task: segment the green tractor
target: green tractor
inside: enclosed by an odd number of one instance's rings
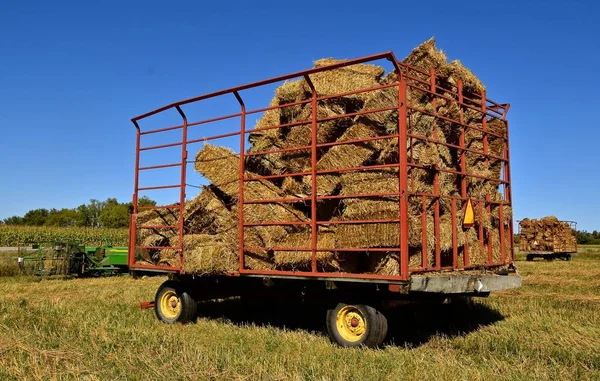
[[[19,254],[18,263],[23,273],[31,273],[37,275],[64,275],[87,276],[113,275],[128,272],[128,247],[112,247],[109,242],[102,246],[86,246],[71,242],[35,242],[19,248]]]

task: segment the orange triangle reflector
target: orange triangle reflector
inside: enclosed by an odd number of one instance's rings
[[[470,228],[473,226],[474,222],[474,212],[472,204],[470,199],[468,199],[465,209],[464,215],[463,226],[465,228]]]

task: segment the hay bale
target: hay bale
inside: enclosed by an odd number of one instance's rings
[[[432,37],[415,48],[402,62],[410,66],[426,71],[428,71],[432,68],[439,68],[446,64],[447,58],[443,51],[437,50],[434,37]]]
[[[479,96],[485,91],[485,88],[481,81],[468,69],[458,60],[455,60],[442,66],[436,71],[439,78],[455,87],[458,85],[458,80],[462,78],[463,84],[463,92],[470,93],[470,97]]]
[[[332,170],[342,168],[362,166],[366,162],[381,148],[381,143],[378,140],[365,142],[337,145],[332,147],[321,157],[317,163],[317,170]],[[363,138],[378,136],[379,134],[376,127],[361,122],[357,122],[348,128],[338,140],[338,142]],[[340,185],[340,173],[319,175],[317,178],[317,195],[331,195]],[[306,184],[310,184],[311,176],[306,176],[303,180]]]
[[[310,271],[312,260],[312,252],[293,250],[286,250],[280,251],[278,250],[274,252],[274,262],[277,268],[282,270],[301,271]],[[285,248],[299,248],[310,249],[312,241],[310,229],[290,234],[280,242],[280,247]],[[333,252],[328,252],[318,251],[316,258],[319,271],[338,271],[342,268],[337,260],[337,255]],[[333,231],[327,228],[319,228],[317,236],[317,248],[321,248],[326,249],[335,247],[335,241],[336,237]]]
[[[223,275],[229,272],[238,270],[237,250],[228,243],[221,241],[220,237],[212,235],[202,234],[191,234],[185,236],[183,245],[184,255],[184,262],[183,267],[186,272],[201,275]]]
[[[559,221],[555,216],[549,216],[539,219],[523,219],[520,223],[520,250],[525,251],[542,251],[565,252],[571,252],[576,250],[576,237],[568,223]]]
[[[309,75],[320,97],[324,96],[340,94],[378,86],[379,82],[385,71],[382,67],[370,64],[357,64],[333,70]],[[316,68],[330,65],[346,61],[330,58],[316,60],[314,64]],[[346,96],[345,99],[356,99],[363,101],[368,97],[368,93],[360,93]],[[309,85],[305,83],[305,89]]]

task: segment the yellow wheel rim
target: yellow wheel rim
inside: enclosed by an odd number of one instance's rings
[[[176,319],[181,312],[181,302],[177,294],[173,291],[169,290],[164,292],[160,300],[160,308],[162,313],[165,318],[170,319]]]
[[[358,308],[351,305],[346,305],[337,313],[336,320],[336,326],[339,333],[344,340],[351,342],[358,342],[365,334],[367,325],[364,316]]]

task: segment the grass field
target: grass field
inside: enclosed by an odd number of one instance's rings
[[[383,349],[344,349],[333,346],[322,332],[322,311],[293,306],[258,305],[246,310],[237,300],[201,305],[202,317],[193,325],[166,325],[158,322],[151,311],[137,309],[138,302],[152,299],[155,289],[165,278],[147,278],[135,280],[125,277],[91,279],[51,280],[28,277],[0,277],[0,379],[87,379],[91,380],[268,379],[370,380],[385,379],[519,379],[600,379],[600,246],[583,247],[571,262],[526,262],[519,256],[517,266],[524,279],[523,288],[498,293],[471,303],[446,306],[417,306],[395,310],[388,315],[391,329],[387,344]]]

